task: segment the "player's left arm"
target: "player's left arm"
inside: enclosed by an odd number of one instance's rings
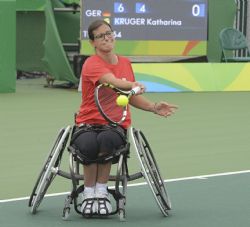
[[[170,104],[164,101],[157,102],[153,102],[149,100],[145,97],[141,95],[136,95],[131,98],[129,103],[133,106],[139,109],[141,109],[147,111],[152,112],[161,116],[168,117],[166,116],[171,116],[177,109],[178,108],[176,105]]]

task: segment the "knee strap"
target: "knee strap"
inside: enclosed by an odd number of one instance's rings
[[[111,161],[114,163],[116,163],[118,159],[120,154],[129,153],[129,144],[127,141],[126,130],[119,126],[113,127],[114,126],[104,125],[94,125],[84,124],[84,125],[80,127],[74,126],[73,131],[70,142],[70,144],[68,147],[68,151],[72,153],[75,160],[76,160],[85,165],[88,165],[94,163],[99,163],[101,164],[106,163]],[[85,155],[82,154],[77,148],[74,144],[74,142],[78,136],[82,134],[83,133],[93,131],[103,131],[106,130],[111,130],[117,133],[124,141],[125,145],[121,146],[120,148],[115,150],[113,154],[109,154],[103,155],[94,160],[90,159]]]

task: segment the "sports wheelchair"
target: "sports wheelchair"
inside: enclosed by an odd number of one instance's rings
[[[142,131],[141,131],[132,127],[128,131],[128,137],[132,142],[137,157],[141,166],[141,170],[133,174],[129,174],[128,170],[127,159],[129,158],[130,146],[130,142],[126,142],[128,143],[112,155],[117,157],[116,168],[116,175],[110,175],[109,181],[113,181],[114,185],[113,189],[108,189],[109,192],[113,197],[116,202],[116,209],[110,214],[118,214],[120,220],[125,221],[125,210],[127,185],[128,181],[132,181],[144,177],[151,190],[154,197],[163,215],[168,217],[168,213],[171,208],[171,203],[165,186],[152,151]],[[80,181],[84,181],[84,175],[79,174],[79,168],[81,164],[76,156],[76,154],[70,145],[68,145],[68,141],[72,136],[75,126],[68,126],[61,129],[56,138],[49,154],[44,164],[36,182],[30,197],[28,205],[29,205],[32,214],[36,214],[37,210],[54,178],[58,175],[72,181],[72,191],[67,196],[65,200],[65,205],[63,209],[62,218],[66,220],[69,216],[72,203],[76,212],[81,214],[78,199],[79,193],[83,191],[85,185],[80,185]],[[60,166],[63,154],[67,146],[69,153],[69,172],[66,172],[60,169]],[[108,158],[115,158],[113,157],[105,157]]]

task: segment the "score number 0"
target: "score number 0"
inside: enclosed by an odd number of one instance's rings
[[[195,17],[204,17],[205,15],[205,4],[194,4],[192,7],[192,15]]]

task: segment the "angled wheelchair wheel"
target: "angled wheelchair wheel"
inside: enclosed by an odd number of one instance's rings
[[[147,140],[142,132],[132,127],[130,132],[135,149],[136,152],[143,172],[144,177],[149,185],[155,199],[160,209],[164,216],[168,216],[168,212],[171,208],[171,203],[166,189],[158,167],[152,151]]]
[[[70,126],[65,127],[67,128],[62,128],[59,132],[54,143],[48,156],[44,164],[36,182],[30,197],[28,206],[31,207],[31,213],[34,214],[36,213],[37,209],[42,201],[51,183],[55,177],[57,173],[57,171],[61,163],[61,161],[62,155],[67,143],[70,134],[71,128]]]
[[[120,197],[118,201],[118,214],[120,221],[124,221],[126,220],[126,216],[125,207],[126,203],[127,185],[127,168],[125,160],[126,158],[123,154],[121,155],[120,156],[119,161],[117,167],[116,183],[115,186],[116,192],[119,192]]]

